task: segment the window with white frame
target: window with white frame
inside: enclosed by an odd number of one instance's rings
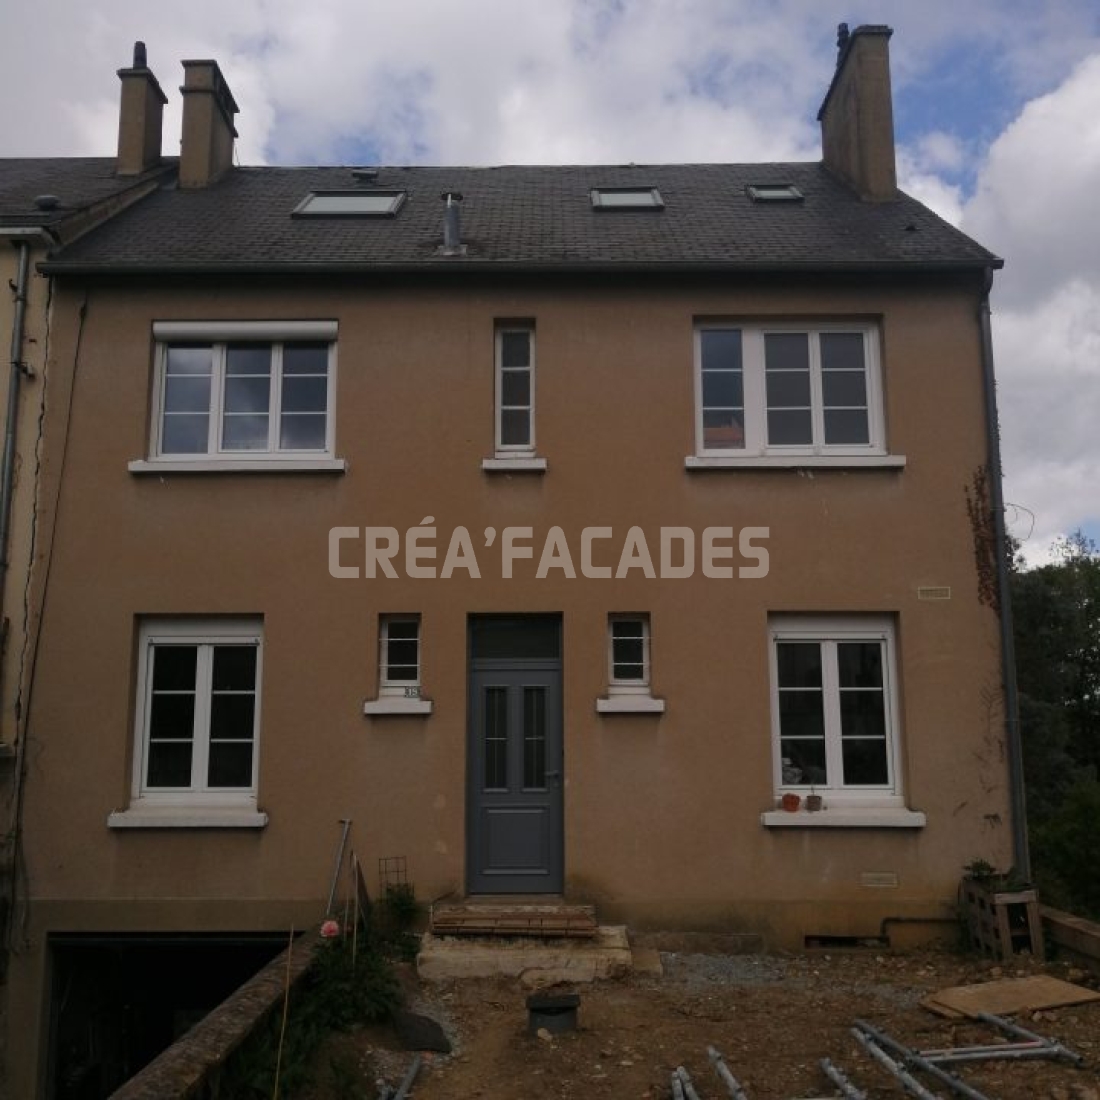
[[[380,619],[380,665],[379,696],[419,698],[421,688],[420,616],[405,614],[383,615]]]
[[[613,614],[609,616],[608,644],[609,648],[609,694],[650,694],[650,624],[648,614]]]
[[[778,791],[831,793],[867,798],[900,795],[897,770],[899,731],[896,687],[893,619],[881,616],[799,617],[775,616],[770,623],[772,716],[776,787]]]
[[[697,454],[731,459],[770,456],[884,456],[885,446],[877,329],[864,324],[776,325],[708,323],[695,327]]]
[[[262,623],[258,618],[217,620],[163,619],[145,621],[140,628],[135,765],[135,795],[146,802],[159,801],[175,803],[254,800],[256,789],[262,645]]]
[[[496,331],[496,452],[498,457],[521,457],[533,455],[535,450],[535,354],[534,328],[531,324],[499,325]]]
[[[155,324],[156,364],[152,450],[154,458],[186,461],[249,459],[324,458],[332,456],[336,324],[331,322],[237,323],[163,322]]]

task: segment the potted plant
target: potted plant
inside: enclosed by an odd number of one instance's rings
[[[805,809],[809,812],[815,812],[820,811],[823,807],[823,800],[821,795],[817,793],[811,784],[811,793],[805,797]]]
[[[781,797],[780,804],[782,809],[789,812],[797,812],[801,803],[801,798],[797,793],[791,792],[786,792]]]

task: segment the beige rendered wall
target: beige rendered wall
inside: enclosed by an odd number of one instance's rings
[[[566,894],[597,903],[601,915],[643,926],[751,928],[786,946],[809,934],[878,935],[884,918],[949,918],[961,865],[977,856],[1005,866],[1011,856],[996,614],[980,604],[964,489],[985,458],[975,287],[800,285],[770,287],[761,279],[723,286],[682,280],[674,286],[329,283],[318,288],[102,285],[90,290],[70,421],[65,419],[81,288],[62,289],[54,337],[47,498],[55,491],[59,456],[68,449],[35,692],[26,823],[33,945],[13,974],[24,1017],[42,1030],[44,939],[50,930],[271,929],[321,916],[341,816],[354,819],[351,841],[371,873],[379,856],[404,855],[422,900],[465,888],[466,615],[478,612],[561,612],[564,625]],[[153,319],[338,319],[337,441],[347,474],[136,475],[126,465],[147,453]],[[880,319],[889,449],[908,458],[904,470],[684,470],[694,446],[692,325],[699,318]],[[923,830],[764,829],[759,814],[774,806],[766,633],[769,612],[884,612],[896,615],[902,734],[900,765],[907,805],[928,815]],[[131,784],[136,624],[141,615],[256,614],[265,618],[259,804],[271,817],[263,831],[108,830],[107,814],[126,805]],[[614,527],[603,564],[615,565],[628,527],[641,526],[655,554],[661,526],[770,526],[767,578],[660,580],[533,579],[541,544],[550,525],[563,527],[576,562],[583,526]],[[326,568],[330,526],[412,527],[434,516],[440,562],[451,531],[461,524],[473,534],[483,578],[334,580]],[[492,451],[494,320],[531,317],[537,324],[538,449],[550,462],[544,475],[486,475],[479,465]],[[429,718],[364,718],[361,702],[377,693],[377,615],[405,611],[422,613],[424,689],[435,705]],[[654,693],[668,700],[663,716],[597,716],[594,699],[606,692],[606,619],[614,610],[651,613]],[[532,525],[536,554],[507,581],[480,531]],[[917,586],[950,586],[950,601],[918,601]],[[897,875],[896,888],[861,886],[863,872]]]

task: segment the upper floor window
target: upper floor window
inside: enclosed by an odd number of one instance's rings
[[[153,458],[189,461],[208,459],[325,458],[332,455],[336,323],[316,322],[208,324],[185,322],[156,324],[153,331],[157,340],[152,449]]]
[[[496,331],[496,450],[499,457],[534,455],[535,449],[535,352],[534,329],[532,325],[502,325]]]
[[[707,323],[696,328],[696,426],[698,455],[733,459],[766,456],[869,456],[885,454],[885,446],[877,330],[869,325],[747,325]]]

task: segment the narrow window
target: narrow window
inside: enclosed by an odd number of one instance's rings
[[[650,629],[649,616],[644,614],[613,614],[609,618],[609,694],[648,694],[650,687]]]
[[[383,615],[380,621],[380,672],[379,695],[402,696],[416,699],[420,696],[421,682],[420,639],[420,615]]]
[[[500,456],[533,454],[535,447],[535,378],[534,329],[529,326],[508,326],[498,328],[496,336],[496,451]]]

